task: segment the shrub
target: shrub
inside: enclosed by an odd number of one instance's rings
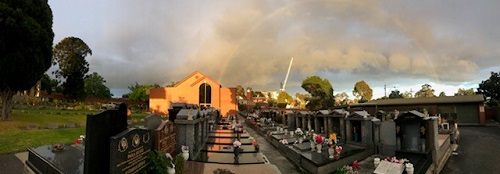
[[[185,164],[185,160],[183,156],[182,157],[182,153],[179,153],[175,158],[175,168],[176,174],[183,174],[184,172]]]

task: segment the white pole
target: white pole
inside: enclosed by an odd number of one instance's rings
[[[281,90],[281,91],[285,91],[285,89],[287,81],[291,68],[291,67],[293,63],[293,57],[292,57],[290,62],[286,76],[284,81],[283,86]]]

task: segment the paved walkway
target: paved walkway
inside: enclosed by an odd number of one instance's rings
[[[461,137],[457,151],[459,155],[452,155],[444,167],[441,173],[446,174],[478,173],[496,173],[500,170],[500,166],[498,163],[500,155],[500,150],[498,149],[500,142],[500,127],[496,126],[491,127],[459,127]]]
[[[25,163],[23,163],[27,160],[28,156],[28,152],[21,152],[21,153],[5,155],[0,156],[0,173],[5,174],[19,174],[28,173],[26,172],[25,171]]]
[[[259,134],[254,130],[246,125],[245,129],[250,135],[256,139],[259,144],[260,150],[260,152],[264,154],[268,159],[270,163],[276,165],[281,172],[281,173],[286,174],[295,174],[306,173],[301,170],[301,169],[297,167],[291,162],[279,151],[270,144]],[[243,117],[239,117],[240,121],[245,119]]]

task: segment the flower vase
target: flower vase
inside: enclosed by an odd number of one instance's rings
[[[310,141],[310,143],[311,151],[315,151],[315,146],[316,148],[314,141]]]
[[[374,167],[377,168],[380,163],[380,158],[374,158]]]
[[[335,158],[334,157],[335,150],[332,148],[328,148],[328,152],[330,160],[331,159]]]
[[[406,170],[405,168],[407,174],[413,174],[414,172],[414,168],[412,164],[410,163],[408,163],[404,166],[406,166]]]
[[[189,151],[187,150],[182,150],[182,155],[185,161],[187,161],[189,158]]]
[[[316,145],[317,151],[317,153],[322,153],[321,149],[322,151],[322,144],[318,144]]]
[[[299,143],[302,143],[303,142],[303,138],[301,137],[299,137]]]
[[[170,174],[175,174],[175,167],[167,167],[167,173]]]

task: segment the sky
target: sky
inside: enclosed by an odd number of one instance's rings
[[[146,1],[128,0],[109,0],[105,1],[89,0],[56,1],[51,0],[49,4],[53,12],[54,45],[66,37],[72,36],[80,38],[92,49],[93,54],[87,57],[90,67],[89,73],[96,72],[103,76],[107,85],[117,98],[128,91],[127,87],[134,83],[166,85],[181,80],[192,72],[197,70],[217,81],[224,87],[234,87],[238,85],[264,91],[277,91],[285,78],[290,60],[294,58],[286,89],[292,96],[296,93],[308,93],[299,86],[305,78],[316,75],[329,80],[335,93],[346,92],[350,97],[355,83],[364,79],[373,90],[374,98],[381,97],[393,90],[417,92],[423,84],[431,84],[437,96],[441,91],[451,96],[460,88],[477,88],[480,82],[487,79],[492,71],[500,72],[500,23],[500,1],[471,1],[463,0],[433,1],[429,0],[417,1],[406,0],[398,1],[302,0],[276,0],[272,1],[196,0],[150,0]]]

